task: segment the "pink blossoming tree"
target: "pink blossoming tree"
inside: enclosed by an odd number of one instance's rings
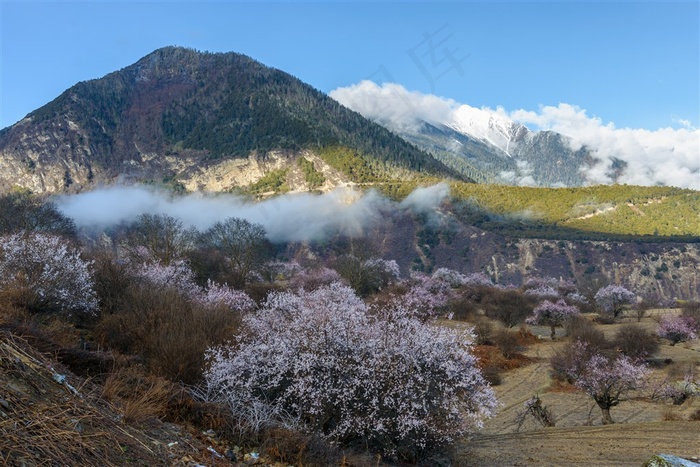
[[[603,310],[606,313],[614,319],[618,318],[622,313],[626,305],[634,303],[636,296],[635,294],[624,287],[617,285],[609,285],[598,290],[594,298],[596,302]]]
[[[371,311],[349,287],[337,283],[311,291],[271,293],[261,310],[244,318],[242,332],[232,346],[211,349],[208,353],[209,367],[205,376],[211,393],[227,403],[238,417],[249,417],[251,426],[260,427],[259,415],[263,413],[268,424],[291,423],[343,443],[360,443],[386,455],[413,459],[427,449],[450,442],[467,431],[480,426],[484,418],[492,414],[496,406],[494,394],[480,374],[470,348],[470,337],[446,328],[430,326],[410,317],[411,313],[398,304],[379,310]]]
[[[662,316],[657,331],[659,337],[670,340],[672,345],[689,340],[697,339],[697,335],[694,328],[698,327],[693,318],[686,316],[674,316],[669,314]]]
[[[98,303],[94,288],[94,284],[88,262],[82,259],[78,250],[69,245],[65,240],[58,236],[40,233],[18,233],[0,237],[0,289],[8,290],[20,297],[23,305],[35,311],[62,312],[70,313],[74,312],[95,313],[98,307]]]
[[[583,361],[574,363],[568,370],[569,375],[575,385],[591,396],[602,411],[602,424],[614,423],[609,412],[611,408],[626,400],[630,391],[642,388],[646,381],[649,371],[644,364],[638,363],[625,356],[619,356],[613,359],[604,356],[594,352]],[[586,344],[579,341],[573,345],[583,346],[578,354],[586,355]]]
[[[564,325],[566,321],[579,314],[579,310],[574,306],[569,305],[563,300],[559,300],[555,303],[545,300],[533,310],[534,315],[526,320],[527,324],[543,325],[547,325],[551,327],[551,338],[555,339],[555,328]]]

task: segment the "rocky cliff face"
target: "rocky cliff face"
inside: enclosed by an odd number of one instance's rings
[[[395,258],[405,274],[413,269],[447,267],[464,273],[483,272],[499,283],[519,285],[531,277],[552,277],[573,280],[582,292],[593,293],[600,287],[610,284],[620,284],[642,296],[653,297],[663,301],[696,299],[700,298],[700,244],[581,241],[560,241],[529,239],[514,239],[459,223],[447,213],[437,225],[435,219],[420,221],[407,214],[397,216],[385,225],[383,231],[376,234],[387,258]]]

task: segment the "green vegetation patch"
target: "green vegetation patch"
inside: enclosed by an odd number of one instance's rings
[[[298,158],[298,164],[303,171],[305,180],[309,187],[313,189],[318,187],[324,184],[326,180],[322,173],[317,170],[312,162],[303,157]]]
[[[276,170],[270,172],[248,188],[248,192],[252,194],[260,194],[272,192],[277,194],[281,193],[285,193],[289,191],[289,187],[286,182],[287,175],[290,169],[284,168]]]
[[[456,182],[451,184],[451,190],[459,214],[464,222],[489,230],[520,237],[564,239],[593,239],[600,240],[613,239],[628,240],[641,237],[648,241],[700,241],[700,192],[672,187],[652,187],[617,185],[608,185],[574,188],[539,188],[498,185],[484,185]]]

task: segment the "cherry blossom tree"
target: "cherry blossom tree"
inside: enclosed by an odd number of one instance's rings
[[[173,290],[193,303],[206,307],[225,306],[234,311],[248,311],[255,308],[255,302],[244,292],[232,288],[225,284],[221,284],[208,280],[207,285],[203,288],[196,284],[193,273],[186,261],[178,260],[166,265],[156,261],[145,263],[133,267],[132,273],[137,277],[153,285]]]
[[[662,338],[669,339],[672,343],[672,345],[689,340],[697,339],[697,335],[695,331],[697,325],[691,316],[676,316],[665,314],[661,319],[656,333]]]
[[[481,426],[482,420],[492,414],[496,406],[494,394],[479,372],[475,358],[470,351],[471,336],[447,328],[430,326],[411,317],[411,312],[398,304],[371,311],[350,287],[337,283],[312,291],[271,293],[262,309],[245,317],[241,333],[232,345],[208,350],[209,367],[205,375],[210,393],[226,403],[240,417],[250,417],[251,426],[260,427],[259,414],[266,415],[268,424],[289,423],[293,421],[301,427],[342,443],[360,443],[385,455],[413,459],[428,449],[450,442],[467,431]]]
[[[555,339],[555,328],[558,326],[563,326],[566,321],[579,313],[578,308],[567,304],[564,300],[559,300],[555,303],[545,300],[533,310],[533,316],[526,321],[528,324],[547,325],[551,326],[551,338]]]
[[[559,296],[559,292],[554,288],[548,285],[544,285],[536,288],[530,288],[525,291],[525,295],[533,296],[539,299],[557,299]]]
[[[410,310],[413,316],[424,321],[434,317],[441,311],[445,309],[453,295],[452,288],[448,282],[439,277],[432,277],[422,273],[414,272],[409,280],[405,281],[403,285],[408,288],[406,293],[396,298],[395,302],[400,303],[408,310]]]
[[[473,286],[494,287],[495,286],[492,280],[485,273],[479,272],[475,273],[468,274],[464,277],[464,281],[461,285],[469,286]]]
[[[72,247],[60,237],[51,234],[35,233],[18,233],[0,237],[0,289],[14,293],[25,306],[36,311],[59,312],[76,312],[95,313],[98,307],[93,280],[89,267],[90,263],[82,259],[78,250]]]
[[[614,423],[609,412],[611,408],[626,400],[630,391],[643,387],[649,372],[646,366],[635,362],[628,357],[622,356],[612,359],[594,352],[582,365],[573,365],[569,370],[569,376],[574,380],[574,384],[591,396],[602,411],[602,424]],[[578,342],[574,345],[585,345],[584,343]],[[583,348],[582,355],[586,353]]]
[[[445,268],[440,268],[433,272],[432,278],[437,279],[444,281],[448,283],[450,287],[456,288],[461,286],[465,284],[467,277],[457,271],[451,269]]]
[[[320,287],[329,285],[333,283],[342,281],[341,277],[336,270],[335,270],[323,266],[309,269],[304,269],[293,276],[289,283],[290,287],[293,289],[303,288],[307,290],[313,290]]]
[[[597,304],[602,308],[604,312],[610,315],[614,319],[618,318],[624,310],[625,305],[634,303],[636,296],[635,294],[624,287],[617,285],[609,285],[598,290],[594,298]]]

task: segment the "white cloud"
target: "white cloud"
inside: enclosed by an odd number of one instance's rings
[[[441,123],[450,119],[456,105],[454,101],[432,95],[428,95],[417,92],[409,92],[402,85],[386,83],[381,86],[366,80],[357,84],[331,91],[330,96],[345,106],[360,113],[364,116],[392,129],[401,131],[417,129],[421,120],[433,123]]]
[[[612,123],[604,124],[600,118],[588,116],[585,110],[568,104],[560,104],[556,107],[550,106],[542,106],[538,112],[519,110],[511,113],[512,118],[525,124],[534,124],[543,129],[549,129],[563,134],[571,138],[571,145],[575,149],[585,146],[592,150],[594,156],[601,160],[595,166],[584,171],[587,180],[592,183],[610,183],[614,182],[638,185],[668,185],[700,189],[700,130],[687,128],[676,129],[664,128],[652,131],[644,129],[618,128]],[[611,179],[611,168],[615,158],[627,162],[627,168],[617,180]]]
[[[592,167],[581,168],[589,184],[624,183],[638,185],[667,185],[700,189],[700,130],[691,126],[691,122],[684,120],[675,120],[682,128],[662,128],[657,130],[618,128],[611,122],[606,123],[600,118],[588,115],[585,109],[564,102],[554,106],[542,106],[537,111],[520,109],[509,112],[500,107],[494,110],[488,108],[476,109],[449,99],[409,91],[397,84],[386,84],[379,86],[367,80],[359,84],[334,90],[330,95],[344,105],[370,118],[396,130],[416,129],[421,120],[467,129],[474,128],[489,137],[498,136],[496,132],[484,133],[484,120],[489,125],[509,119],[523,124],[533,129],[552,130],[567,136],[572,149],[577,150],[585,145],[599,161]],[[623,173],[615,180],[612,176],[612,166],[616,158],[628,164]],[[501,177],[517,179],[519,183],[529,183],[528,174],[502,173]],[[465,115],[469,116],[469,125],[465,125]]]
[[[320,240],[336,234],[352,236],[360,235],[377,221],[395,209],[395,204],[373,191],[362,193],[346,189],[339,189],[323,195],[301,194],[283,195],[255,203],[234,195],[207,196],[199,193],[174,198],[163,192],[139,186],[124,187],[120,186],[72,195],[63,195],[55,201],[62,212],[73,219],[79,227],[95,227],[102,228],[132,221],[138,216],[145,213],[166,214],[181,220],[185,224],[204,231],[216,222],[231,217],[238,217],[264,226],[271,241],[278,242]],[[447,185],[439,184],[434,187],[418,189],[407,198],[404,206],[416,206],[423,210],[435,209],[449,192]]]
[[[520,160],[516,160],[516,166],[517,170],[511,171],[503,171],[499,173],[499,178],[505,182],[514,185],[535,187],[537,184],[532,174],[533,170],[528,161]]]
[[[444,200],[449,196],[450,189],[448,183],[440,183],[426,187],[421,187],[417,188],[406,197],[400,204],[401,207],[408,208],[417,213],[425,213],[434,210],[441,205]]]

